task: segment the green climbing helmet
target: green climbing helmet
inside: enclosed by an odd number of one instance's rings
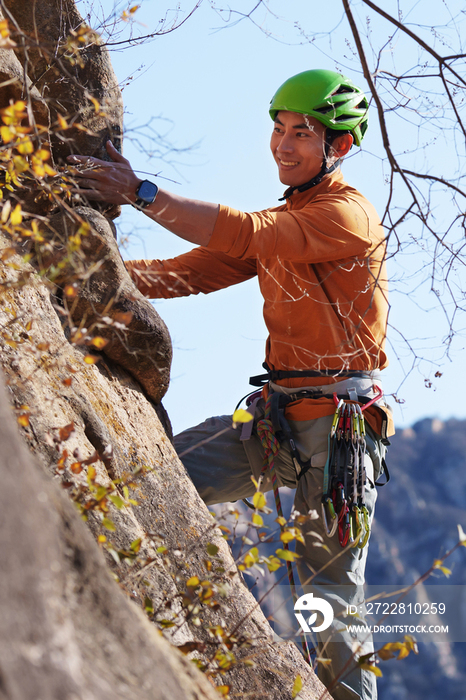
[[[317,119],[327,128],[338,131],[349,131],[353,136],[356,145],[360,146],[368,125],[368,102],[363,92],[349,79],[333,71],[317,69],[302,72],[292,77],[280,86],[271,100],[269,112],[274,121],[278,111],[290,111],[308,115]]]

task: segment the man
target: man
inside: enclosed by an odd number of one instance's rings
[[[90,199],[139,206],[148,216],[178,236],[200,246],[170,261],[132,261],[126,265],[141,292],[155,299],[215,291],[257,275],[264,300],[264,316],[269,332],[266,349],[266,395],[292,396],[283,415],[299,452],[297,459],[288,441],[282,441],[275,463],[279,483],[296,489],[295,508],[303,514],[321,509],[329,433],[335,409],[333,394],[366,403],[377,395],[380,384],[379,371],[388,364],[384,349],[388,308],[386,286],[384,233],[374,207],[359,193],[343,181],[339,165],[354,143],[359,146],[367,128],[367,100],[359,88],[346,78],[331,71],[311,69],[289,79],[276,92],[269,107],[274,126],[270,145],[282,183],[286,186],[285,203],[271,210],[247,214],[225,206],[181,198],[136,177],[129,163],[109,143],[107,147],[114,164],[90,159],[93,167],[79,174],[81,191]],[[245,498],[255,492],[250,476],[260,477],[264,451],[255,429],[232,429],[230,416],[214,417],[174,438],[176,447],[203,500],[208,504]],[[327,547],[316,547],[316,537],[307,533],[304,544],[297,542],[299,576],[302,584],[310,583],[315,594],[331,601],[335,613],[344,611],[348,603],[360,602],[368,547],[344,546],[338,536],[328,537],[321,519],[308,524],[306,529],[321,535]],[[344,630],[341,617],[318,638],[322,656],[330,658],[333,664],[319,666],[319,676],[328,687],[336,676],[343,679],[331,690],[335,700],[376,699],[375,675],[351,663],[355,640],[361,644],[358,655],[372,652],[371,642],[363,630],[354,638]],[[366,411],[367,438],[365,504],[371,520],[376,496],[374,483],[381,472],[388,429],[384,402],[380,399]],[[255,405],[255,426],[264,413],[264,399]],[[70,162],[85,162],[87,158],[72,156]],[[205,440],[228,428],[214,439]]]

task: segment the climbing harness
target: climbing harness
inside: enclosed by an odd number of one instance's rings
[[[353,388],[343,395],[332,394],[336,407],[328,440],[328,455],[325,467],[322,503],[322,515],[326,534],[331,537],[337,532],[341,547],[349,546],[363,548],[368,542],[370,531],[369,513],[365,504],[365,490],[366,476],[364,460],[366,449],[366,432],[363,411],[376,404],[384,394],[377,386],[377,394],[371,399],[357,395]],[[269,386],[263,417],[257,422],[256,429],[264,451],[263,464],[259,480],[259,489],[268,471],[271,480],[279,522],[283,515],[275,466],[275,460],[282,442],[287,442],[298,480],[311,468],[311,459],[306,461],[302,459],[295,442],[291,428],[285,416],[285,409],[290,403],[303,399],[315,399],[324,395],[321,387],[310,390],[300,389],[288,394],[275,391]],[[264,363],[267,374],[251,378],[250,383],[254,386],[261,386],[264,379],[273,381],[294,376],[331,376],[342,375],[345,379],[358,377],[367,378],[367,373],[335,371],[273,371]],[[298,599],[291,560],[286,560],[287,571],[294,602]],[[247,397],[247,405],[253,408],[262,393],[256,391]],[[311,661],[310,651],[306,637],[302,634],[302,646],[306,660]],[[382,460],[387,483],[390,477],[384,461]],[[283,546],[285,550],[289,549],[288,543],[284,542]],[[383,444],[389,444],[388,439],[382,438]],[[252,504],[243,499],[248,506],[253,508]]]

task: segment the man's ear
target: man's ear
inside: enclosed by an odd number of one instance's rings
[[[351,148],[353,144],[353,137],[350,133],[345,133],[340,136],[337,136],[333,141],[330,148],[330,157],[337,159],[342,158],[348,153]]]

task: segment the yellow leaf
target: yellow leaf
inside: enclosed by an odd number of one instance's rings
[[[265,496],[262,492],[258,491],[253,495],[253,504],[255,509],[262,509],[266,504],[266,498]]]
[[[77,296],[77,289],[75,285],[67,284],[64,288],[64,295],[70,298],[73,298]]]
[[[186,586],[189,588],[196,588],[200,583],[200,581],[198,577],[197,576],[193,576],[186,581]]]
[[[0,135],[2,140],[5,144],[10,142],[14,139],[16,135],[16,131],[13,127],[5,126],[1,126],[0,129]]]
[[[292,699],[296,698],[302,689],[303,687],[303,682],[301,676],[298,674],[295,679],[292,690]]]
[[[57,113],[57,118],[59,125],[61,129],[67,129],[68,127],[68,125],[65,119],[62,115],[58,114]]]
[[[224,685],[220,686],[217,686],[216,689],[222,696],[228,696],[230,690],[230,686],[228,685]]]
[[[84,362],[87,364],[91,365],[97,363],[101,357],[89,354],[84,357]]]
[[[287,521],[283,516],[280,516],[275,519],[275,521],[282,527],[284,527],[286,525]]]
[[[18,416],[17,421],[22,427],[28,427],[29,425],[29,415],[31,414],[22,414]]]
[[[316,657],[316,661],[324,666],[329,666],[332,664],[332,660],[328,658],[318,657]]]
[[[362,669],[368,671],[372,673],[376,676],[378,677],[382,677],[383,675],[381,669],[376,666],[366,663],[362,663],[358,666]]]
[[[46,173],[45,168],[41,160],[33,160],[32,165],[32,169],[35,174],[39,177],[43,177]]]
[[[277,549],[275,553],[279,558],[284,560],[293,562],[295,559],[301,557],[298,554],[289,550],[281,549]]]
[[[13,157],[13,162],[14,168],[17,173],[21,173],[26,172],[29,168],[29,164],[27,160],[24,156],[18,155]],[[14,182],[18,185],[18,181],[16,177],[16,173],[11,171],[11,177]]]
[[[459,524],[456,526],[458,527],[459,541],[461,545],[466,547],[466,533],[464,533],[464,532],[461,525]]]
[[[446,567],[442,565],[442,560],[434,560],[433,569],[437,569],[442,571],[446,577],[448,577],[452,574],[451,570]]]
[[[280,536],[280,540],[285,543],[288,543],[295,539],[294,534],[289,530],[285,530],[287,531],[282,532]]]
[[[56,171],[46,163],[44,163],[44,169],[46,174],[52,177],[56,175],[57,175],[57,171]]]
[[[416,654],[418,654],[419,653],[417,643],[415,638],[411,635],[405,635],[404,637],[406,646],[412,651]]]
[[[9,36],[9,32],[8,21],[7,19],[3,19],[0,23],[0,36],[5,37]]]
[[[265,560],[269,571],[273,572],[281,568],[282,564],[280,560],[276,557],[272,556]]]
[[[21,205],[18,203],[13,211],[12,211],[10,219],[12,225],[17,225],[21,224],[22,220],[22,216]]]
[[[96,349],[100,350],[104,348],[107,344],[108,340],[102,337],[98,336],[97,336],[92,339],[91,343]]]
[[[32,141],[28,138],[27,138],[19,141],[19,142],[16,146],[17,151],[21,154],[24,155],[29,155],[34,152],[34,147]]]
[[[253,416],[247,411],[243,409],[237,409],[234,413],[232,417],[233,427],[236,427],[236,423],[245,423],[249,422],[253,420]]]
[[[50,157],[50,151],[46,150],[48,149],[41,149],[37,150],[34,156],[42,161],[48,160]]]
[[[105,543],[107,540],[106,536],[102,534],[97,537],[99,543]]]
[[[101,108],[101,106],[97,99],[91,96],[88,96],[88,98],[92,103],[94,105],[95,111],[98,114],[100,112]]]
[[[263,518],[257,513],[253,513],[252,518],[252,522],[255,526],[259,527],[263,526]]]
[[[134,14],[140,7],[140,5],[133,5],[129,10],[130,14]]]

